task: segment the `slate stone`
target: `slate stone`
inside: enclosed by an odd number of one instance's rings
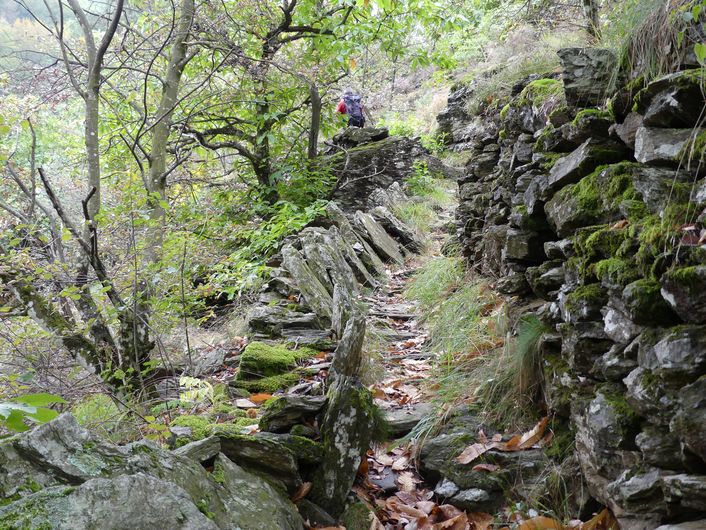
[[[505,259],[526,262],[540,262],[544,257],[543,242],[539,233],[527,230],[509,229],[507,233],[503,255]]]
[[[404,259],[399,245],[370,214],[356,211],[354,219],[358,228],[371,245],[378,253],[381,258],[400,264],[404,264]]]
[[[678,402],[675,414],[670,425],[671,430],[678,435],[680,440],[688,447],[690,451],[702,459],[706,464],[706,377],[702,376],[695,382],[680,389],[678,395]]]
[[[285,267],[296,280],[297,285],[307,304],[319,317],[330,320],[332,315],[332,307],[333,301],[331,296],[325,286],[321,284],[318,277],[310,267],[300,252],[290,244],[283,247],[282,252]]]
[[[220,529],[241,528],[249,530],[303,530],[303,523],[294,506],[284,495],[261,478],[245,471],[221,455],[215,456],[215,464],[222,479],[219,483],[197,460],[161,448],[150,442],[144,441],[118,446],[101,441],[79,426],[71,414],[64,414],[49,422],[17,436],[0,442],[0,459],[3,463],[0,475],[0,527],[40,527],[64,529],[89,528],[123,529],[128,528]],[[23,485],[31,482],[35,487],[24,490]]]
[[[626,117],[622,123],[614,125],[611,130],[618,136],[623,143],[631,149],[635,149],[635,143],[637,131],[644,125],[643,117],[639,114],[631,111]]]
[[[598,48],[563,48],[557,52],[561,61],[563,70],[563,79],[567,102],[570,105],[581,107],[600,105],[607,94],[611,81],[611,77],[617,60],[615,54],[610,50]]]
[[[671,308],[683,321],[693,323],[706,323],[706,264],[692,267],[669,270],[661,279],[661,295]]]
[[[550,196],[567,185],[576,183],[600,165],[613,163],[621,161],[625,156],[625,147],[613,141],[600,141],[590,138],[573,152],[557,161],[550,170],[546,185],[546,194]]]
[[[284,395],[276,398],[276,401],[270,403],[266,406],[260,419],[259,424],[261,430],[276,433],[287,432],[296,424],[303,423],[316,417],[323,408],[326,400],[325,396],[310,396]]]
[[[691,129],[665,129],[642,127],[636,132],[635,149],[635,158],[639,163],[677,167],[679,160],[679,154],[693,132]]]

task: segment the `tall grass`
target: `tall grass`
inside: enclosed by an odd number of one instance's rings
[[[533,422],[536,414],[534,405],[539,395],[542,368],[538,345],[545,328],[535,315],[523,316],[512,326],[504,301],[482,281],[468,276],[460,258],[437,257],[419,269],[405,295],[419,304],[429,336],[428,346],[436,355],[433,383],[439,406],[446,406],[463,401],[474,403],[480,412],[507,428],[525,427]]]
[[[621,72],[631,78],[642,76],[648,81],[660,76],[677,70],[684,57],[687,47],[694,42],[695,38],[681,14],[694,2],[691,0],[629,0],[618,3],[608,15],[609,22],[602,30],[602,45],[613,49],[618,53]]]

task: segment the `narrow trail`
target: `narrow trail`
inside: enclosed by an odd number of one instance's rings
[[[456,204],[452,203],[437,212],[437,218],[425,236],[425,252],[409,260],[403,266],[391,267],[388,271],[387,281],[365,300],[370,304],[370,333],[381,336],[380,345],[372,351],[379,357],[374,360],[374,383],[372,388],[376,404],[384,411],[391,424],[390,441],[378,444],[368,452],[367,461],[363,463],[355,490],[359,497],[377,509],[377,519],[370,528],[393,530],[409,528],[410,521],[422,528],[454,528],[466,528],[476,514],[467,514],[452,506],[437,503],[433,491],[433,484],[427,484],[418,471],[413,438],[417,431],[409,431],[433,411],[433,385],[430,380],[434,367],[436,354],[430,350],[428,343],[429,337],[423,317],[415,303],[406,298],[405,293],[418,269],[442,254],[441,250],[448,237],[447,225],[453,220]],[[407,435],[400,440],[400,434]]]

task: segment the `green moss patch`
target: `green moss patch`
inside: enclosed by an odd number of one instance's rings
[[[172,420],[170,424],[172,426],[186,427],[191,429],[191,436],[177,439],[177,446],[182,446],[192,441],[199,440],[214,435],[228,435],[235,434],[240,435],[245,427],[256,424],[258,420],[247,417],[241,417],[231,422],[217,423],[212,422],[207,416],[189,415],[183,415]]]
[[[530,82],[522,91],[519,96],[519,105],[530,104],[537,107],[541,106],[548,100],[552,98],[559,99],[564,97],[564,89],[563,82],[559,80],[548,78],[550,79],[540,79]]]
[[[577,113],[571,125],[580,126],[583,121],[589,118],[594,118],[612,120],[614,119],[614,117],[610,110],[592,109],[583,109]]]
[[[260,342],[254,342],[249,344],[243,352],[240,358],[240,366],[237,378],[239,380],[273,376],[285,373],[295,368],[298,361],[316,355],[317,351],[307,348],[301,348],[297,350],[293,350],[281,345],[271,345]]]

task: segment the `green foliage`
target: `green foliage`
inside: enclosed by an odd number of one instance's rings
[[[230,228],[229,244],[238,248],[225,258],[211,267],[208,284],[210,289],[226,294],[232,299],[247,290],[252,290],[260,285],[267,271],[265,263],[278,249],[284,238],[299,231],[316,218],[324,215],[325,201],[318,201],[303,207],[292,202],[280,201],[271,207],[262,204],[254,206],[254,211],[263,216],[257,221],[244,220],[242,226],[227,224]]]
[[[28,430],[32,424],[38,424],[45,423],[56,417],[59,414],[54,410],[46,407],[58,403],[66,403],[66,401],[59,396],[47,393],[37,393],[33,394],[26,394],[17,398],[7,401],[0,402],[0,425],[10,430],[17,432],[22,432]]]
[[[410,299],[418,302],[426,313],[440,303],[451,293],[461,285],[465,276],[463,259],[454,257],[438,257],[427,262],[415,273],[405,294]]]
[[[617,51],[619,58],[619,70],[614,73],[616,83],[622,74],[629,79],[641,78],[643,83],[648,82],[660,76],[678,70],[687,51],[694,46],[696,50],[701,49],[703,39],[698,28],[705,19],[706,13],[703,8],[703,0],[675,0],[667,6],[661,0],[627,0],[614,7],[608,14],[609,22],[602,31],[602,44]]]
[[[423,234],[428,233],[430,226],[436,215],[434,211],[426,204],[414,202],[408,202],[394,206],[394,211],[397,217],[406,224],[411,226],[416,229],[419,233]]]
[[[519,100],[520,104],[530,104],[539,107],[549,100],[555,98],[562,98],[564,93],[563,83],[556,79],[547,78],[545,79],[540,79],[530,82],[522,91],[519,96]]]

